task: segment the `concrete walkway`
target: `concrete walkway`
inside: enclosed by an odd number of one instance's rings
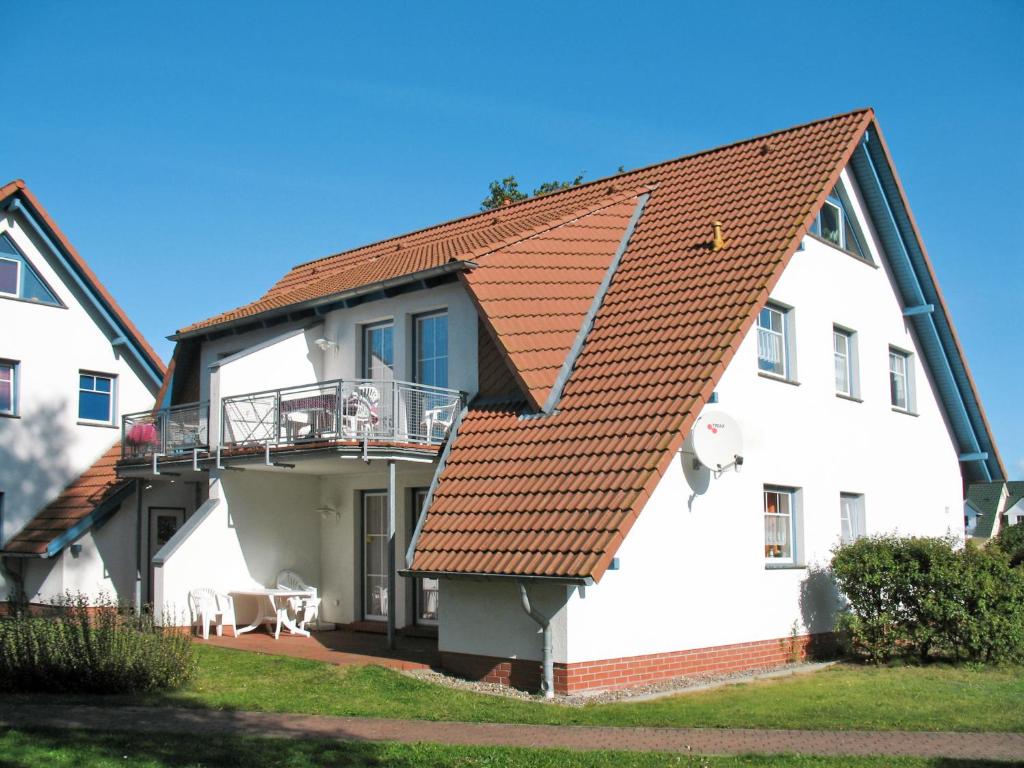
[[[197,734],[226,734],[286,738],[319,738],[346,741],[428,742],[457,745],[504,746],[582,750],[616,749],[620,750],[678,752],[710,755],[795,753],[826,756],[907,756],[980,760],[1024,760],[1024,734],[995,733],[895,732],[715,729],[624,728],[439,722],[147,707],[101,707],[78,705],[0,705],[0,727],[41,727]]]

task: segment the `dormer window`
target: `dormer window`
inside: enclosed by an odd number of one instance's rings
[[[810,228],[810,232],[819,238],[866,261],[870,260],[863,246],[856,222],[849,214],[841,192],[839,186],[836,186],[826,200]]]

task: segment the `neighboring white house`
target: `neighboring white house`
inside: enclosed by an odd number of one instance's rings
[[[113,451],[119,454],[120,414],[151,406],[164,376],[164,366],[21,180],[0,187],[0,371],[0,507],[2,511],[3,577],[8,593],[22,587],[28,600],[44,603],[68,589],[95,593],[102,588],[132,600],[136,563],[112,528],[88,530],[107,513],[96,508],[109,491],[122,494],[127,484],[115,477]]]
[[[967,536],[983,542],[996,536],[1004,526],[1018,524],[1024,517],[1024,481],[995,481],[986,483],[972,483],[967,490],[967,496],[964,502],[964,522]]]
[[[139,481],[139,510],[178,510],[149,548],[145,589],[169,624],[180,621],[190,589],[245,590],[292,568],[320,590],[322,620],[341,625],[436,635],[443,666],[473,677],[564,692],[624,686],[699,670],[747,668],[778,662],[828,640],[838,599],[824,567],[834,546],[873,532],[962,536],[963,483],[1002,480],[1004,473],[949,318],[877,125],[870,110],[843,115],[528,200],[297,266],[257,301],[180,330],[162,409],[126,415],[119,475]],[[239,624],[256,608],[239,596]]]

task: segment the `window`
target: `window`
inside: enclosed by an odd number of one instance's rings
[[[389,322],[364,327],[363,372],[363,376],[368,379],[380,381],[390,381],[394,379],[393,323]]]
[[[810,231],[821,239],[857,256],[862,259],[869,260],[863,246],[856,222],[848,213],[843,193],[837,185],[829,195],[811,226]]]
[[[907,353],[890,347],[889,359],[891,404],[894,408],[908,412],[912,410],[913,402],[911,356]]]
[[[859,387],[857,365],[856,333],[836,326],[833,331],[835,390],[837,394],[855,398],[859,395]]]
[[[448,387],[448,317],[446,313],[436,313],[428,315],[422,315],[415,318],[415,382],[422,384],[440,387]]]
[[[439,598],[439,580],[435,578],[424,577],[414,579],[414,614],[416,624],[422,624],[433,625],[437,623]],[[413,533],[428,492],[428,489],[415,489],[413,493],[413,505],[409,532],[410,538]]]
[[[17,400],[17,385],[18,363],[11,361],[0,361],[0,415],[17,416],[18,405]]]
[[[85,421],[108,423],[114,422],[114,376],[82,372],[80,376],[79,393],[79,419]]]
[[[863,494],[845,493],[840,493],[840,508],[841,540],[843,544],[849,544],[866,535],[866,529],[864,505],[864,498]]]
[[[0,239],[0,295],[60,306],[60,301],[6,234],[1,234]]]
[[[765,486],[763,494],[764,500],[764,556],[767,561],[778,563],[795,563],[795,534],[796,528],[795,489],[772,486]]]
[[[788,328],[789,322],[788,316],[789,311],[776,305],[768,305],[760,311],[758,318],[758,366],[761,371],[785,378],[791,378],[791,371]]]

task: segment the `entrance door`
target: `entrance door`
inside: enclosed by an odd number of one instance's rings
[[[439,588],[439,581],[435,578],[414,578],[414,619],[416,624],[429,625],[436,625],[438,618]],[[415,528],[416,522],[425,501],[428,489],[415,489],[414,494],[414,501],[409,531],[411,536]]]
[[[363,553],[363,618],[367,620],[386,620],[388,609],[387,577],[388,557],[388,513],[386,492],[364,492],[362,507]]]
[[[158,507],[149,507],[149,552],[147,560],[149,567],[149,573],[147,602],[153,602],[154,578],[154,571],[152,562],[155,555],[183,524],[185,517],[185,508]]]

